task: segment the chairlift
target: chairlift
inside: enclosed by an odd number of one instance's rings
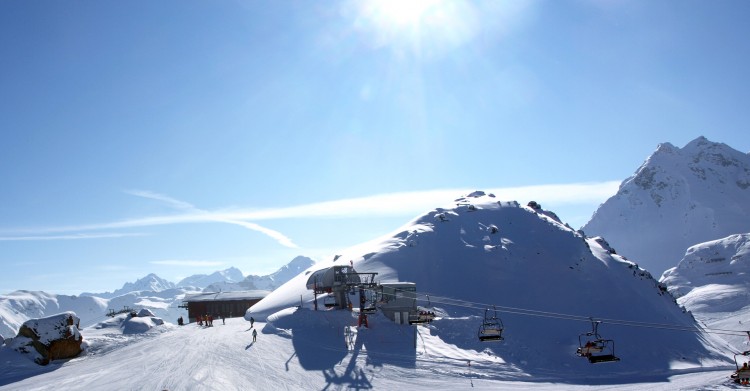
[[[742,385],[750,385],[750,364],[747,358],[750,354],[750,350],[734,354],[734,358],[736,366],[736,370],[730,377],[735,382]],[[746,357],[743,361],[743,366],[740,366],[738,360],[738,356]],[[748,338],[750,338],[750,331],[747,330]]]
[[[412,324],[431,323],[435,318],[435,314],[432,308],[430,300],[428,294],[427,296],[428,302],[428,306],[425,308],[421,308],[416,311],[409,314],[409,323]]]
[[[335,297],[331,296],[327,296],[324,300],[324,306],[328,308],[335,307],[339,306],[338,305],[338,303],[336,301]]]
[[[372,314],[376,312],[377,312],[376,306],[375,306],[373,302],[367,302],[365,306],[364,308],[363,306],[362,312],[366,314]]]
[[[364,301],[361,307],[361,312],[366,314],[370,314],[375,313],[377,309],[376,306],[376,300],[375,295],[372,291],[368,290],[365,293]]]
[[[409,324],[414,324],[429,323],[433,321],[435,317],[434,312],[430,311],[423,310],[419,310],[414,312],[414,311],[409,314]]]
[[[478,337],[481,342],[491,342],[500,341],[504,339],[502,335],[504,328],[503,323],[497,315],[497,310],[493,305],[493,313],[491,317],[488,309],[485,310],[484,320],[480,326],[478,333]]]
[[[579,334],[579,347],[576,352],[576,355],[580,357],[586,357],[590,363],[602,363],[620,361],[620,358],[616,357],[614,351],[614,341],[610,339],[603,339],[598,332],[598,327],[601,321],[595,321],[591,318],[592,327],[592,331],[585,333]],[[584,338],[586,337],[592,337],[594,338]]]

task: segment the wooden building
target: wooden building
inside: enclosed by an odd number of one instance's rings
[[[220,319],[222,315],[227,318],[244,316],[246,310],[258,302],[270,293],[270,291],[260,290],[254,290],[250,291],[207,292],[193,294],[186,294],[180,307],[188,309],[188,322],[195,322],[198,315],[211,315],[216,319]]]

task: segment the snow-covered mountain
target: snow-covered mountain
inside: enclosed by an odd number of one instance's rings
[[[632,176],[624,181],[616,194],[599,207],[591,219],[583,228],[587,235],[597,235],[605,237],[621,254],[638,261],[640,265],[658,275],[677,264],[689,246],[739,233],[750,232],[750,156],[721,143],[712,142],[701,136],[680,149],[668,143],[660,144],[657,149]]]
[[[696,318],[703,322],[707,327],[728,330],[748,330],[750,325],[750,233],[734,235],[714,241],[698,244],[689,248],[683,258],[677,266],[666,271],[661,280],[668,288],[669,292],[675,296],[680,304],[692,311]],[[748,336],[735,336],[725,335],[724,337],[738,350],[747,350]]]
[[[616,354],[623,358],[611,371],[650,372],[678,367],[687,368],[726,362],[723,350],[729,348],[716,336],[700,332],[693,317],[677,305],[673,297],[665,293],[648,272],[615,253],[602,238],[586,238],[537,207],[522,206],[515,202],[500,202],[491,195],[476,192],[457,200],[455,207],[439,208],[419,217],[391,235],[344,251],[336,260],[317,264],[274,291],[247,312],[246,318],[265,319],[276,329],[288,329],[294,315],[284,309],[303,303],[302,311],[312,309],[313,294],[305,286],[311,273],[322,268],[352,263],[357,272],[376,272],[379,282],[407,281],[416,283],[421,306],[429,306],[440,315],[429,327],[429,335],[462,350],[484,351],[527,374],[547,374],[550,368],[560,368],[577,376],[597,376],[606,371],[574,356],[579,334],[591,331],[590,317],[604,321],[598,331],[616,342]],[[478,341],[477,332],[487,308],[497,307],[505,329],[506,340],[499,344],[484,344]],[[304,328],[291,330],[292,338],[318,338],[320,331],[306,333]],[[655,325],[668,324],[675,328],[694,332],[675,332]]]
[[[177,287],[175,285],[175,284],[160,277],[153,273],[151,273],[146,276],[132,283],[128,282],[123,285],[123,287],[112,292],[94,293],[85,292],[80,295],[83,296],[94,296],[104,298],[112,298],[132,292],[145,291],[153,291],[157,292]]]
[[[222,271],[217,271],[209,275],[199,274],[185,278],[176,284],[177,287],[190,287],[205,288],[214,283],[237,283],[243,280],[244,276],[240,270],[234,267],[232,267]]]

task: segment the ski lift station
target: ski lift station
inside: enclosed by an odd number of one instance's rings
[[[341,266],[334,266],[313,272],[309,277],[306,284],[307,289],[313,290],[315,297],[314,306],[317,311],[319,295],[323,300],[323,304],[327,308],[352,309],[353,305],[350,296],[359,294],[359,300],[360,323],[366,323],[366,314],[373,313],[377,309],[381,310],[386,317],[400,324],[410,324],[425,323],[430,321],[435,317],[432,312],[418,311],[417,302],[416,284],[411,282],[400,282],[376,283],[374,280],[377,273],[359,273],[351,266]]]
[[[264,290],[253,290],[249,291],[206,292],[194,294],[186,294],[180,307],[188,309],[188,316],[189,322],[195,322],[198,315],[202,316],[207,314],[215,316],[222,316],[226,318],[244,316],[246,310],[268,295],[271,292]]]

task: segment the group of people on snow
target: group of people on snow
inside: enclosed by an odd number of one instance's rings
[[[744,365],[736,372],[737,379],[735,380],[742,385],[750,385],[750,369],[747,362],[746,362],[742,364]]]
[[[205,322],[205,327],[212,327],[213,325],[213,317],[214,316],[206,314],[208,315],[200,316],[202,315],[197,315],[197,322],[198,326],[203,326]],[[223,315],[222,317],[222,321],[224,321]]]

